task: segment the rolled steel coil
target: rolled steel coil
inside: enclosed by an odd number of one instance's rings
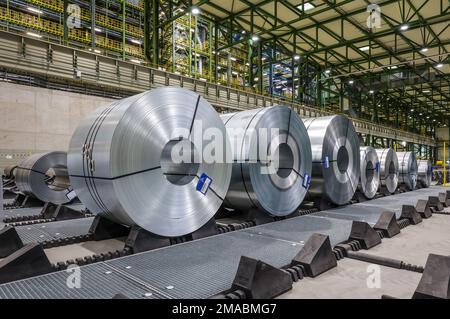
[[[67,152],[47,152],[49,153],[36,154],[29,156],[20,163],[16,169],[15,174],[15,182],[19,191],[27,195],[31,195],[44,202],[50,202],[56,204],[64,204],[70,202],[72,198],[67,196],[71,191],[67,168]]]
[[[195,93],[185,89],[170,87],[156,89],[118,101],[97,110],[84,120],[76,130],[71,140],[68,160],[71,182],[80,199],[92,213],[102,215],[116,222],[131,226],[138,226],[152,233],[166,237],[177,237],[189,234],[197,230],[211,220],[220,207],[228,189],[231,176],[232,163],[222,159],[213,162],[206,161],[202,155],[211,141],[201,138],[212,131],[220,134],[221,148],[230,149],[224,126],[218,114],[208,102]],[[181,155],[186,160],[176,159],[175,155]]]
[[[387,149],[376,149],[377,154],[380,162],[380,189],[386,189],[390,194],[394,193],[397,189],[399,181],[399,164],[397,154],[391,147]]]
[[[408,190],[413,190],[417,187],[418,169],[418,165],[416,155],[414,152],[399,152],[397,153],[399,164],[399,183],[405,186]]]
[[[369,147],[360,147],[360,155],[361,171],[360,182],[358,186],[359,191],[368,199],[373,199],[378,191],[380,183],[380,165],[378,157],[376,150],[372,147],[368,146]]]
[[[229,207],[244,210],[257,209],[274,216],[285,216],[294,212],[300,205],[306,195],[310,180],[311,172],[311,146],[306,129],[298,114],[287,107],[276,106],[223,115],[221,117],[226,127],[230,140],[233,163],[232,179],[224,204]],[[260,154],[259,150],[271,150]],[[273,164],[271,171],[269,164]]]
[[[418,163],[418,182],[422,187],[426,188],[430,187],[432,179],[433,174],[431,161],[427,160],[419,160]]]
[[[17,165],[12,165],[14,166],[8,166],[4,168],[4,172],[3,175],[5,179],[12,179],[14,178],[14,174],[17,167]]]
[[[360,165],[359,142],[357,134],[352,123],[347,117],[338,116],[334,116],[306,119],[302,119],[307,129],[311,144],[312,150],[312,158],[313,162],[311,183],[309,193],[312,198],[321,198],[337,205],[348,204],[356,191],[359,182],[360,172]]]

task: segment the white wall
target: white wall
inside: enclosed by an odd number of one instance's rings
[[[70,139],[72,134],[82,119],[88,114],[97,108],[106,105],[112,101],[111,99],[61,91],[0,82],[0,172],[3,167],[19,162],[23,158],[35,152],[58,150],[67,151]]]

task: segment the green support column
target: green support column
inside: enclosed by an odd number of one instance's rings
[[[215,63],[214,61],[215,66],[214,71],[214,77],[216,84],[218,81],[218,72],[219,58],[218,60],[219,54],[219,29],[217,21],[216,22],[214,28],[214,53],[215,51],[214,58]]]
[[[96,37],[96,30],[95,32],[96,26],[96,5],[95,0],[91,0],[91,46],[93,50],[95,49]]]
[[[209,31],[208,36],[209,46],[208,55],[209,53],[208,64],[209,68],[208,73],[208,80],[211,81],[212,79],[213,62],[213,57],[212,53],[213,49],[213,23],[210,21],[209,20],[208,27]]]
[[[263,71],[262,54],[262,50],[263,44],[261,41],[258,46],[258,68],[259,72],[258,77],[259,78],[258,85],[259,93],[263,94]]]
[[[152,20],[152,30],[153,34],[152,41],[152,63],[155,68],[159,63],[159,0],[152,0],[151,14]]]
[[[68,18],[68,14],[67,10],[68,4],[68,0],[64,0],[64,4],[63,19],[63,44],[66,45],[68,44],[68,23],[67,25]]]
[[[151,45],[151,40],[150,35],[152,31],[151,22],[151,9],[150,2],[148,1],[144,1],[144,53],[148,61],[151,61],[151,53],[150,49]]]
[[[124,61],[126,58],[126,52],[125,48],[126,44],[126,2],[123,0],[122,3],[122,57]]]

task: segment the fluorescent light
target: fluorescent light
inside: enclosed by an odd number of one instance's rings
[[[207,82],[207,79],[203,78],[199,78],[200,81]]]
[[[414,112],[414,109],[411,109],[411,112]]]
[[[259,36],[257,35],[253,35],[252,37],[252,41],[255,42],[259,41]]]
[[[307,11],[315,8],[316,7],[312,4],[308,2],[304,3],[304,5],[301,4],[297,6],[298,9],[302,11]]]
[[[423,93],[430,93],[430,90],[423,90]]]
[[[355,81],[351,80],[347,83],[352,84],[354,84],[354,82]]]
[[[233,76],[234,75],[238,75],[238,72],[234,71],[232,71]]]
[[[26,32],[27,35],[34,37],[40,38],[43,37],[39,34],[32,32]]]
[[[326,74],[330,74],[331,72],[331,70],[326,70],[325,72]]]
[[[134,39],[132,39],[131,42],[136,44],[140,45],[143,43],[141,41]]]
[[[294,60],[298,60],[296,61],[300,60],[300,56],[298,55],[294,55]]]
[[[139,60],[135,59],[131,59],[130,62],[139,64],[142,62]]]
[[[236,61],[238,60],[234,57],[230,57],[230,60],[232,61]]]
[[[365,47],[360,47],[359,50],[362,51],[369,51],[370,50],[370,46],[363,46]]]
[[[370,90],[369,92],[370,94],[374,94],[374,90]]]
[[[401,25],[400,30],[405,31],[409,29],[409,26],[405,24],[406,25]]]
[[[393,70],[391,69],[396,69],[399,67],[397,66],[390,66],[389,69]]]
[[[444,66],[442,65],[444,64],[440,63],[436,65],[437,68],[441,68]]]
[[[36,8],[32,7],[27,7],[27,10],[31,12],[33,12],[39,14],[43,14],[43,11],[40,10]]]
[[[200,14],[200,9],[196,7],[193,7],[191,10],[191,12],[193,15],[197,15]]]
[[[420,51],[424,53],[428,51],[429,49],[425,47],[420,50]]]
[[[246,31],[245,30],[241,30],[243,31],[240,33],[245,34],[246,34]]]
[[[102,32],[102,29],[98,28],[93,29],[97,32]]]
[[[259,79],[260,78],[256,77],[255,76],[254,81],[259,81]]]

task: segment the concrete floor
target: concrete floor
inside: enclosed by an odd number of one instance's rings
[[[373,269],[368,268],[372,264],[346,258],[338,262],[337,267],[315,278],[306,278],[294,284],[293,289],[278,298],[285,299],[310,299],[314,298],[323,299],[379,299],[384,294],[400,298],[411,298],[421,278],[421,274],[409,271],[379,266],[379,285],[375,288],[369,288],[367,281],[373,277]],[[363,253],[392,258],[424,267],[429,253],[450,256],[450,216],[434,214],[432,218],[425,220],[421,224],[403,229],[401,233],[392,239],[383,239],[383,243]],[[445,209],[450,212],[450,207]]]
[[[124,247],[124,242],[125,238],[121,239],[114,239],[101,241],[97,242],[93,241],[80,243],[72,245],[57,247],[53,248],[45,249],[45,252],[51,263],[55,263],[72,259],[81,258],[107,252],[118,250],[122,250]]]

